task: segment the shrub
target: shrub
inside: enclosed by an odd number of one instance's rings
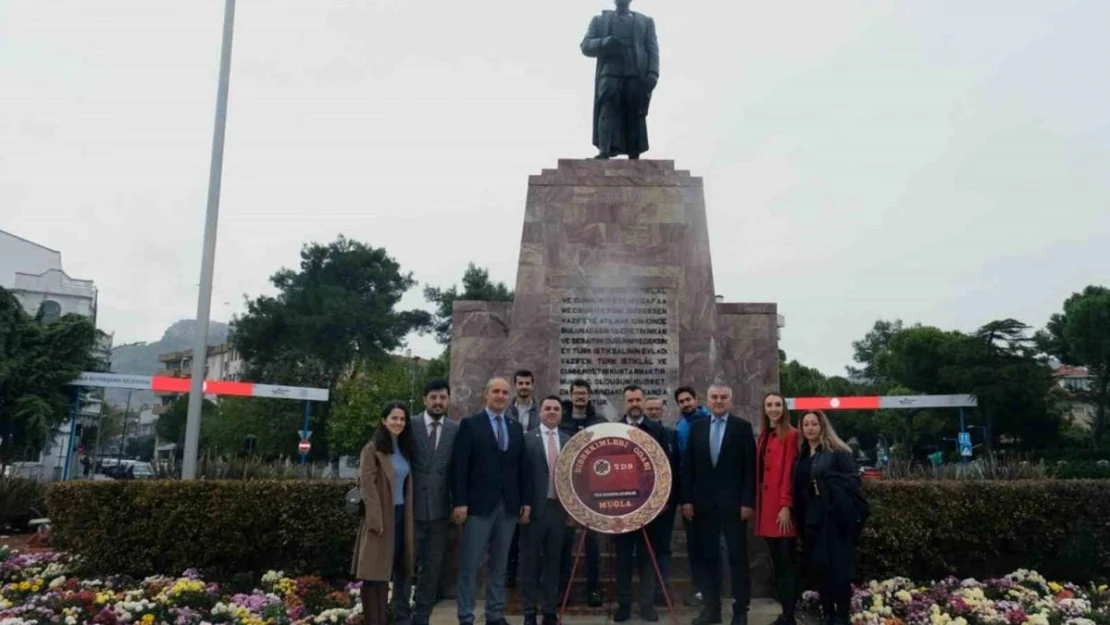
[[[45,497],[46,493],[46,486],[44,482],[35,479],[11,476],[0,476],[0,528],[11,527],[23,529],[30,520],[44,515],[46,511]]]
[[[1038,570],[1049,577],[1080,582],[1106,578],[1110,573],[1110,481],[1040,480],[1036,481],[922,481],[868,482],[865,490],[873,511],[860,543],[860,577],[868,579],[904,576],[914,579],[941,579],[949,574],[984,579],[1025,568]]]
[[[52,485],[46,498],[54,531],[53,546],[80,554],[95,572],[132,574],[138,576],[196,568],[225,579],[244,573],[261,574],[268,570],[286,570],[318,574],[330,578],[347,576],[358,520],[344,512],[344,494],[354,484],[342,481],[143,481],[75,482]]]
[[[125,573],[138,576],[197,568],[221,579],[276,570],[346,579],[358,520],[344,513],[343,496],[352,483],[343,481],[200,481],[161,481],[76,482],[51,486],[47,499],[54,531],[53,546],[80,554],[96,573]],[[1110,577],[1110,481],[1037,481],[867,481],[865,491],[873,509],[860,546],[860,579],[884,579],[898,575],[920,580],[940,579],[951,574],[984,579],[1031,567],[1053,578],[1082,582]]]

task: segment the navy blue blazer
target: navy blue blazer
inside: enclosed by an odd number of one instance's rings
[[[498,448],[496,438],[487,413],[484,409],[479,413],[462,420],[456,436],[452,456],[452,484],[453,506],[468,506],[468,515],[483,516],[491,514],[499,502],[503,502],[505,514],[519,515],[522,504],[530,500],[530,480],[526,479],[526,460],[523,448],[524,432],[520,423],[504,415],[509,438],[507,450],[503,452]]]

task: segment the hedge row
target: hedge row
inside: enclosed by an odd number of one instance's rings
[[[96,572],[141,575],[179,572],[193,566],[218,577],[260,573],[273,569],[343,578],[348,570],[357,521],[344,513],[343,496],[351,483],[332,481],[216,481],[170,482],[121,481],[59,484],[51,488],[47,498],[56,546],[81,554]],[[950,574],[987,578],[1030,567],[1052,578],[1080,582],[1110,578],[1110,481],[1035,481],[1025,482],[868,482],[865,489],[873,510],[860,547],[860,578],[873,579],[899,575],[921,580],[942,578]]]
[[[1110,578],[1110,481],[1061,481],[1039,480],[1003,482],[876,482],[867,484],[866,492],[873,511],[860,545],[860,577],[870,579],[900,575],[915,579],[938,579],[951,574],[985,579],[1023,568],[1034,569],[1051,578],[1079,582]]]
[[[342,498],[353,482],[329,481],[130,481],[74,482],[53,485],[46,496],[53,531],[52,546],[80,554],[93,572],[143,576],[155,573],[175,574],[192,567],[224,580],[243,574],[262,574],[269,570],[316,573],[329,578],[344,577],[349,569],[357,520],[345,512]]]

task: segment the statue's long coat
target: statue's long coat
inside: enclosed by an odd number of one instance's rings
[[[598,128],[601,78],[606,75],[608,61],[601,53],[602,40],[611,34],[615,11],[607,10],[592,19],[586,35],[581,44],[581,50],[585,56],[597,58],[595,80],[592,141],[602,152],[606,151],[599,145]],[[653,19],[640,13],[631,12],[634,18],[633,47],[638,76],[643,80],[653,79],[657,80],[659,76],[659,49],[655,26]],[[650,103],[651,91],[643,94],[635,141],[636,150],[629,150],[622,125],[618,123],[614,131],[612,154],[644,153],[649,149],[646,121],[647,111]]]

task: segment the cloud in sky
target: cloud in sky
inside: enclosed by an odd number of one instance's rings
[[[835,374],[851,359],[850,344],[882,316],[965,330],[1009,315],[1040,326],[1068,295],[1089,283],[1105,283],[1110,232],[1110,87],[1097,70],[1110,48],[1100,29],[1110,21],[1110,4],[1100,0],[873,3],[754,3],[635,0],[632,7],[656,18],[662,53],[662,76],[649,121],[653,158],[667,158],[705,178],[717,289],[728,301],[777,301],[787,321],[782,346],[793,357]],[[222,320],[242,309],[242,296],[269,292],[268,275],[296,262],[303,241],[330,241],[339,233],[385,248],[423,284],[456,283],[469,260],[490,268],[494,278],[514,283],[527,177],[561,158],[588,157],[593,65],[576,48],[592,14],[609,5],[604,0],[520,1],[372,0],[323,2],[239,0],[212,317]],[[95,280],[101,291],[101,325],[121,342],[155,339],[169,323],[194,316],[223,5],[219,0],[167,3],[132,0],[5,0],[0,9],[0,227],[61,251],[69,274]],[[413,338],[414,352],[432,356],[439,350],[430,336]],[[415,288],[404,304],[427,306]]]

